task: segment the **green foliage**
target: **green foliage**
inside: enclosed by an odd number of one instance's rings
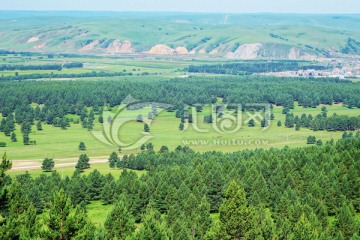
[[[78,148],[80,151],[85,151],[86,149],[85,143],[84,142],[80,142]]]
[[[339,212],[337,216],[337,220],[335,222],[333,230],[334,234],[336,234],[339,232],[344,239],[350,239],[358,233],[360,229],[360,222],[356,220],[355,213],[355,211],[352,205],[345,202],[343,202]]]
[[[75,168],[81,172],[85,170],[86,169],[90,168],[89,159],[87,155],[85,154],[81,154],[79,158],[78,162],[75,167]]]
[[[43,130],[41,121],[38,121],[37,125],[36,126],[36,127],[38,131],[42,131]]]
[[[149,206],[143,219],[143,223],[140,229],[132,238],[138,240],[152,240],[154,239],[165,240],[169,239],[168,233],[166,227],[163,222],[162,222],[160,213],[158,212],[154,209],[150,207]]]
[[[57,193],[55,194],[53,199],[50,205],[49,213],[49,217],[46,219],[45,224],[47,226],[47,230],[43,234],[45,237],[53,239],[68,239],[72,238],[77,239],[90,239],[94,231],[94,226],[90,223],[83,208],[77,207],[74,209],[71,207],[70,198],[62,189]]]
[[[143,123],[143,117],[140,113],[137,117],[137,122],[141,123],[142,121]]]
[[[132,234],[135,229],[135,221],[133,217],[129,211],[127,207],[123,201],[123,199],[122,199],[116,203],[112,211],[111,212],[108,216],[104,225],[106,231],[106,235],[108,239],[124,239],[128,237]]]
[[[101,192],[101,199],[104,205],[112,204],[113,203],[115,194],[115,184],[112,180],[111,182],[106,182],[104,187],[103,188]]]
[[[150,128],[148,124],[145,123],[144,126],[144,132],[150,132]]]
[[[23,132],[23,144],[25,145],[29,145],[30,144],[30,140],[29,135],[26,131],[24,134]]]
[[[225,192],[225,199],[219,210],[220,214],[219,232],[216,234],[222,239],[242,239],[246,237],[250,228],[251,224],[251,215],[253,210],[248,204],[245,191],[233,180],[230,184]]]
[[[95,169],[94,171],[89,174],[86,181],[88,186],[88,188],[89,198],[92,200],[100,200],[101,196],[101,193],[104,186],[105,182],[104,178],[99,171]]]
[[[285,122],[285,126],[289,128],[293,128],[295,124],[294,119],[294,115],[290,113],[287,113],[286,115]]]
[[[248,123],[248,127],[255,127],[255,123],[254,119],[250,119],[250,121]]]
[[[307,144],[315,144],[316,142],[316,137],[314,136],[308,136],[307,140]]]
[[[160,153],[164,153],[169,151],[169,148],[166,146],[162,146],[160,149]]]
[[[11,135],[11,141],[13,142],[17,142],[16,134],[13,132]]]
[[[184,123],[182,122],[180,122],[179,126],[179,130],[182,131],[184,130]]]
[[[55,165],[54,160],[46,157],[43,161],[42,164],[42,170],[45,172],[51,172]]]
[[[53,238],[60,235],[65,238],[93,239],[98,235],[107,235],[111,240],[114,236],[127,235],[119,238],[144,239],[152,238],[157,239],[357,239],[359,227],[356,212],[359,212],[359,182],[358,159],[360,148],[360,139],[354,135],[336,142],[324,142],[322,146],[314,147],[240,151],[231,153],[213,152],[198,153],[186,147],[179,147],[173,152],[167,151],[163,152],[145,151],[136,155],[124,156],[122,160],[124,167],[134,169],[146,169],[147,173],[139,177],[132,171],[125,169],[117,180],[109,174],[103,177],[97,170],[86,175],[75,172],[72,177],[61,178],[58,173],[44,174],[34,179],[28,174],[19,175],[11,181],[3,173],[2,182],[1,212],[2,220],[0,231],[2,238],[9,239],[21,236],[26,239],[37,238]],[[84,210],[93,199],[95,203],[108,205],[116,202],[113,211],[109,216],[104,229],[100,227],[96,230],[88,221]],[[135,231],[135,222],[139,223],[139,230]],[[7,160],[4,165],[9,168]],[[111,158],[117,157],[115,152]],[[103,206],[107,209],[112,206]]]
[[[207,65],[190,65],[188,71],[192,73],[209,73],[224,74],[241,75],[266,72],[274,72],[291,71],[303,69],[302,70],[312,69],[321,70],[325,69],[325,67],[320,65],[315,65],[303,66],[299,63],[295,61],[288,61],[286,62],[269,62],[247,63],[233,63],[229,64]]]

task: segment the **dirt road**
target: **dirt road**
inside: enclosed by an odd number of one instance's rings
[[[9,171],[20,171],[36,169],[41,169],[42,160],[13,160],[12,163],[12,169]],[[64,159],[55,159],[55,168],[62,167],[75,166],[78,161],[78,158],[66,158]],[[108,162],[108,157],[104,156],[105,157],[94,157],[90,158],[90,164],[97,164],[104,163]]]

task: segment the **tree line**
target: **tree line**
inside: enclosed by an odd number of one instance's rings
[[[310,114],[309,115],[303,114],[299,117],[298,115],[294,116],[294,114],[289,112],[286,114],[285,121],[285,126],[292,129],[295,125],[295,129],[299,132],[300,128],[307,128],[316,131],[322,130],[331,131],[354,131],[360,129],[360,116],[356,116],[338,115],[335,112],[332,116],[328,117],[326,106],[322,106],[321,114],[319,114],[314,117]]]
[[[64,68],[83,68],[83,63],[77,62],[68,62],[70,63],[60,64],[51,64],[31,65],[15,65],[11,64],[0,65],[0,71],[9,71],[20,70],[24,71],[29,70],[55,70],[60,71]]]
[[[105,77],[126,76],[131,76],[134,74],[130,72],[129,73],[123,72],[109,72],[99,71],[101,72],[91,71],[93,72],[77,73],[71,73],[73,74],[67,73],[37,73],[20,75],[19,73],[14,76],[2,76],[0,77],[0,81],[10,81],[17,80],[19,81],[32,79],[30,80],[49,78],[49,79],[64,78],[84,78],[89,77],[87,78],[94,77]]]
[[[311,69],[318,70],[323,70],[326,68],[321,65],[312,65],[304,64],[304,62],[292,61],[274,61],[270,62],[250,62],[238,63],[224,64],[202,65],[190,65],[187,72],[194,73],[206,73],[225,74],[240,75],[257,73],[270,72],[294,71],[301,70],[307,70]]]

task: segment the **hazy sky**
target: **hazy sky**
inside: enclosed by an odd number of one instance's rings
[[[288,13],[360,13],[360,0],[0,0],[0,10],[99,10],[122,11],[168,11],[191,12],[223,12],[242,13],[265,12]]]

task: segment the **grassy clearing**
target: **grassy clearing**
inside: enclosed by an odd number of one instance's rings
[[[93,224],[98,225],[104,225],[105,222],[108,214],[111,212],[113,205],[103,205],[101,201],[94,201],[87,205],[87,207],[88,215],[91,220]]]
[[[115,177],[116,179],[119,178],[123,170],[111,169],[110,168],[108,163],[101,163],[97,164],[92,164],[90,169],[85,170],[83,174],[87,175],[96,169],[97,170],[102,174],[105,175],[109,173]],[[62,177],[72,176],[75,170],[75,166],[70,166],[62,167],[56,166],[57,161],[55,159],[55,169],[61,176]],[[31,175],[31,176],[35,178],[41,175],[41,174],[50,175],[53,173],[49,172],[44,172],[40,169],[34,169],[28,171]],[[18,171],[8,171],[7,174],[12,177],[26,172],[26,170],[22,170]],[[139,177],[145,173],[145,171],[134,171]]]
[[[107,215],[109,214],[113,206],[114,205],[104,205],[99,201],[94,201],[87,205],[87,207],[88,215],[92,222],[93,223],[97,225],[102,225],[105,223]],[[218,213],[213,213],[210,215],[214,223],[218,223],[220,220],[220,214]],[[334,224],[336,220],[335,216],[329,216],[328,219],[329,225],[333,225]],[[360,220],[360,214],[357,214],[357,219]]]
[[[317,139],[328,140],[341,138],[342,132],[333,132],[321,131],[315,132],[308,129],[302,129],[298,131],[284,127],[285,116],[282,113],[282,107],[275,107],[273,111],[275,116],[275,120],[271,121],[270,127],[264,132],[258,122],[255,127],[251,128],[244,124],[238,132],[228,134],[220,133],[214,130],[211,124],[207,124],[203,123],[203,116],[210,113],[210,108],[206,107],[198,116],[198,127],[207,131],[206,133],[202,133],[195,130],[191,125],[184,131],[179,130],[180,119],[176,118],[174,112],[161,111],[150,125],[152,137],[151,141],[155,146],[155,150],[159,150],[162,145],[167,145],[170,149],[174,149],[179,145],[188,145],[195,150],[200,151],[207,151],[211,150],[224,151],[234,151],[244,149],[279,147],[289,146],[290,147],[306,146],[306,140],[309,135],[315,135]],[[7,152],[9,157],[14,160],[35,160],[40,161],[45,157],[51,157],[55,159],[70,158],[78,158],[83,152],[78,150],[79,142],[84,141],[87,148],[85,152],[90,157],[109,156],[111,152],[117,151],[117,147],[108,145],[97,140],[90,131],[82,128],[80,124],[73,124],[66,130],[43,124],[44,131],[37,131],[33,126],[33,131],[30,135],[31,140],[36,140],[38,145],[24,146],[22,143],[22,136],[18,125],[16,132],[18,142],[12,143],[9,137],[5,137],[3,133],[0,136],[0,142],[6,142],[8,147],[1,149]],[[146,108],[139,110],[122,112],[119,118],[131,118],[135,120],[127,122],[119,128],[118,135],[119,140],[126,144],[130,144],[135,142],[145,135],[143,128],[144,124],[135,121],[137,115],[142,114],[146,122],[150,108]],[[327,106],[329,116],[333,114],[356,116],[360,114],[360,109],[349,109],[340,105],[334,105],[332,106]],[[296,115],[300,115],[303,113],[315,115],[319,114],[321,106],[317,108],[304,108],[296,106],[292,112]],[[140,148],[121,152],[125,154],[140,152]],[[101,123],[96,123],[94,129],[100,131],[102,127]],[[279,120],[283,123],[282,127],[276,126]],[[235,139],[237,144],[232,144]]]

